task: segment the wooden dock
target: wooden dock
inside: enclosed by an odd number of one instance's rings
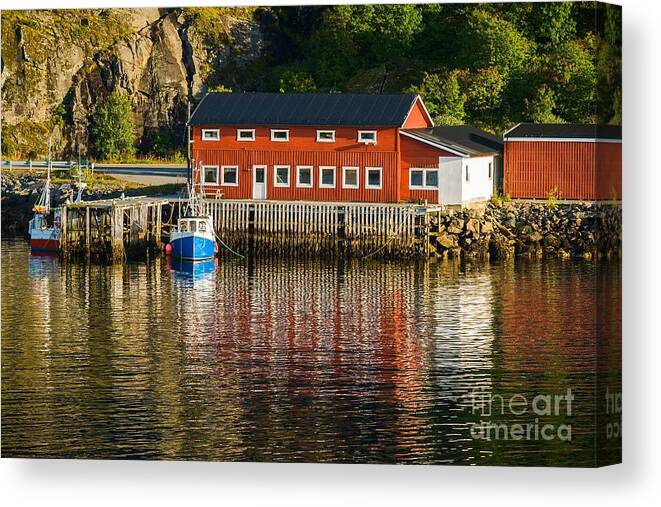
[[[168,237],[170,229],[176,221],[164,221],[164,216],[169,210],[171,218],[180,201],[176,199],[136,197],[134,198],[101,200],[70,203],[62,207],[60,252],[65,257],[83,256],[121,262],[128,256],[143,255],[148,251],[160,251]]]
[[[276,254],[331,257],[384,258],[419,257],[428,255],[427,236],[429,217],[440,208],[425,205],[286,201],[259,201],[219,199],[205,201],[206,210],[213,218],[222,255]],[[83,256],[121,262],[129,256],[139,256],[149,252],[160,252],[167,242],[185,201],[177,198],[145,198],[138,198],[89,201],[68,204],[63,207],[61,251],[64,256]]]

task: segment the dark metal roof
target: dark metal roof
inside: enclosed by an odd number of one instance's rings
[[[409,134],[419,139],[449,148],[467,155],[478,155],[496,153],[502,152],[503,144],[500,139],[478,128],[468,125],[463,125],[459,126],[444,126],[422,129],[403,129],[402,132]]]
[[[314,93],[308,94],[296,93],[209,93],[202,100],[192,115],[190,123],[194,125],[216,125],[333,126],[398,127],[402,126],[418,95],[413,94],[374,94]]]
[[[517,137],[524,138],[564,138],[573,139],[585,138],[612,139],[622,139],[622,130],[620,125],[594,124],[544,124],[522,123],[504,134],[504,139]]]

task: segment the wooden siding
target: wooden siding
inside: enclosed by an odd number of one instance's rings
[[[354,151],[364,153],[390,151],[396,151],[395,141],[398,130],[391,128],[335,127],[321,126],[312,127],[304,126],[278,127],[269,127],[227,126],[209,125],[193,127],[192,136],[194,151],[203,150],[218,150],[222,149],[243,150],[285,151],[291,149],[302,151],[318,151],[323,152],[346,151]],[[377,130],[377,144],[358,143],[357,139],[359,130]],[[336,142],[316,142],[316,130],[334,130],[336,135]],[[202,141],[201,136],[202,129],[220,129],[220,141]],[[256,141],[237,141],[237,129],[255,129]],[[285,142],[277,141],[271,141],[271,128],[278,130],[289,130],[289,141]]]
[[[504,161],[504,192],[514,198],[546,199],[551,191],[557,187],[560,199],[580,199],[584,200],[621,198],[621,143],[611,143],[548,141],[506,141]]]
[[[420,98],[418,98],[415,103],[410,113],[403,126],[403,128],[429,128],[433,126],[428,115],[425,110]]]
[[[223,198],[234,199],[251,199],[253,195],[253,177],[252,173],[254,165],[266,165],[267,200],[345,201],[350,202],[397,202],[396,155],[394,151],[390,152],[323,151],[317,152],[308,151],[234,150],[195,150],[196,161],[201,161],[205,165],[237,165],[239,169],[239,186],[205,185],[203,190],[206,195],[215,196],[219,190]],[[342,167],[359,167],[359,189],[342,189]],[[296,166],[313,166],[313,188],[301,188],[296,186]],[[366,167],[380,167],[382,171],[382,189],[365,189],[366,177]],[[319,170],[320,166],[336,167],[335,188],[319,188]],[[277,164],[290,166],[289,187],[275,187],[274,182],[274,168]],[[196,174],[196,184],[200,176]]]
[[[398,202],[397,156],[396,152],[397,130],[393,128],[369,128],[346,127],[336,128],[323,126],[313,127],[273,127],[277,129],[289,130],[289,142],[270,141],[271,127],[255,127],[256,141],[237,141],[237,130],[248,127],[210,125],[193,127],[193,157],[196,163],[208,166],[239,166],[239,186],[204,185],[203,192],[210,196],[220,195],[229,199],[251,199],[253,195],[253,165],[266,165],[267,200],[298,200],[364,202]],[[359,167],[359,189],[342,189],[343,167]],[[365,189],[366,167],[377,167],[382,169],[382,189]],[[297,166],[313,166],[313,188],[296,187]],[[319,188],[319,170],[321,166],[336,167],[335,188]],[[289,187],[275,187],[274,182],[274,168],[278,165],[290,166]],[[377,130],[377,144],[357,143],[358,130]],[[202,141],[201,130],[207,128],[220,128],[220,141]],[[316,130],[335,130],[335,142],[316,142]],[[199,184],[199,173],[194,177]]]
[[[622,199],[622,147],[621,143],[597,143],[596,152],[596,199]]]

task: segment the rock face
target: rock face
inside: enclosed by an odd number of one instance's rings
[[[89,128],[95,108],[114,92],[125,93],[131,97],[141,148],[148,149],[154,133],[169,132],[180,145],[185,134],[183,127],[189,102],[195,103],[206,92],[206,81],[211,69],[218,75],[229,64],[258,58],[265,47],[259,25],[248,17],[234,18],[230,9],[213,13],[216,25],[201,24],[202,9],[195,9],[195,15],[184,9],[147,9],[130,9],[2,12],[2,113],[3,149],[6,155],[43,156],[46,152],[48,133],[54,128],[56,156],[67,156],[77,152],[79,142],[85,155],[90,145]],[[226,37],[211,39],[207,31],[221,31]]]

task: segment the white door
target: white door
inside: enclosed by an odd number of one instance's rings
[[[267,166],[257,165],[253,167],[253,199],[266,199],[267,195],[266,180],[267,182]]]

